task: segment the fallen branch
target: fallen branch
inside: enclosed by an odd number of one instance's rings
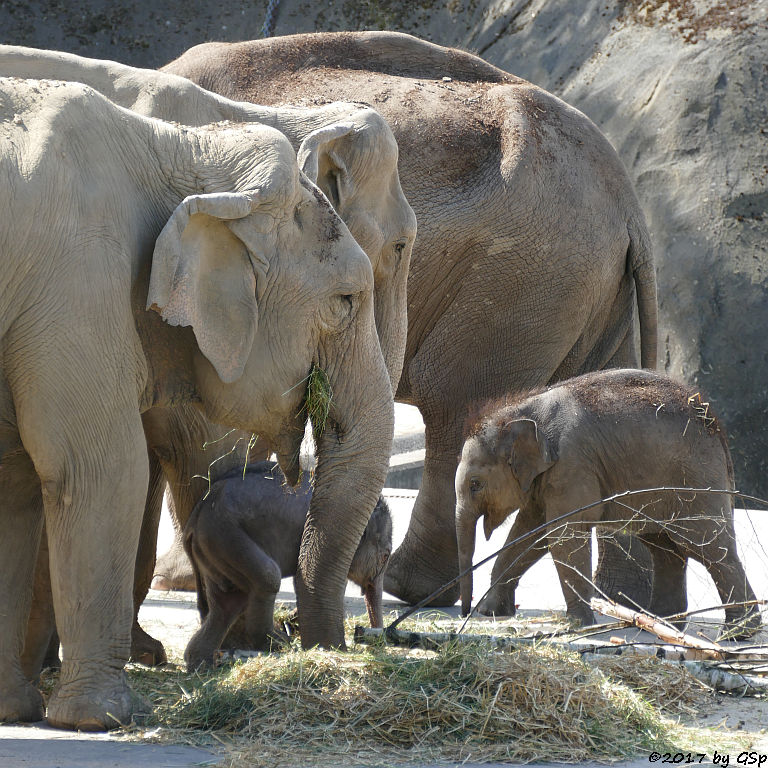
[[[668,659],[660,658],[660,663],[676,663],[684,666],[690,674],[714,690],[745,696],[762,696],[768,693],[768,678],[742,673],[737,670],[730,670],[704,662],[687,660],[676,661]],[[582,657],[585,661],[592,662],[601,659],[602,655],[587,653]]]
[[[450,632],[434,633],[372,628],[355,626],[354,641],[363,644],[377,644],[383,639],[393,645],[436,651],[448,644],[486,643],[501,651],[538,646],[553,646],[579,653],[584,661],[593,662],[611,655],[644,655],[657,657],[660,663],[675,663],[683,665],[696,678],[714,690],[746,696],[765,695],[768,691],[768,678],[740,672],[737,668],[725,668],[721,662],[717,664],[680,658],[692,649],[681,647],[670,647],[643,643],[622,645],[608,644],[601,645],[536,640],[529,638],[487,635],[461,634]],[[694,649],[699,653],[703,649]]]
[[[690,649],[690,655],[686,654],[689,660],[723,660],[731,654],[719,644],[687,634],[655,618],[604,599],[592,598],[590,606],[592,610],[613,618],[617,618],[641,629],[648,631],[657,636],[666,643]]]
[[[617,645],[610,642],[587,643],[577,638],[571,641],[555,641],[544,638],[520,637],[477,634],[466,634],[451,632],[421,632],[384,628],[371,628],[357,625],[354,632],[355,643],[366,644],[377,644],[383,639],[390,645],[436,651],[450,643],[462,644],[481,643],[486,644],[498,650],[515,650],[521,648],[549,646],[581,654],[606,655],[618,656],[624,654],[652,655],[675,661],[684,659],[685,649],[645,643],[628,643]]]

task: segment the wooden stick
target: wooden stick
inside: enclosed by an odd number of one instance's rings
[[[604,599],[594,598],[590,601],[592,610],[611,617],[620,619],[641,629],[651,632],[667,643],[692,649],[695,653],[696,660],[724,660],[728,655],[728,651],[716,643],[689,635],[666,624],[648,615],[625,607]]]

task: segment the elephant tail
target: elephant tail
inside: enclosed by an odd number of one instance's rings
[[[641,367],[647,369],[657,369],[658,320],[657,288],[655,267],[650,236],[641,214],[628,222],[628,231],[630,242],[627,254],[627,270],[633,275],[637,299],[639,321],[640,325]]]

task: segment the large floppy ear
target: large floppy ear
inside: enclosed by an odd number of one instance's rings
[[[147,303],[147,309],[158,311],[166,322],[172,325],[192,327],[200,350],[212,364],[223,382],[231,383],[242,375],[258,326],[255,273],[247,247],[229,228],[225,222],[244,218],[252,212],[258,198],[258,192],[242,193],[220,193],[189,196],[178,205],[158,237],[154,250]]]
[[[336,209],[344,198],[352,194],[352,180],[349,171],[336,146],[337,141],[353,131],[355,127],[352,123],[342,122],[323,127],[312,132],[304,138],[296,155],[300,169],[321,188]]]
[[[508,422],[503,428],[505,433],[504,440],[508,450],[508,462],[523,492],[527,492],[536,478],[554,464],[557,459],[556,451],[551,445],[544,434],[537,426],[536,422],[530,419],[521,419]]]

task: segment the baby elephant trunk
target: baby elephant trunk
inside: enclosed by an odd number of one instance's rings
[[[362,591],[370,624],[374,628],[383,628],[383,609],[382,605],[383,583],[384,570],[382,572],[362,587]]]
[[[461,613],[464,617],[470,613],[473,589],[473,573],[472,568],[475,545],[476,527],[477,519],[476,515],[465,509],[458,508],[456,517],[457,545],[458,549],[460,580]]]
[[[382,598],[384,573],[392,548],[392,525],[390,511],[384,499],[380,497],[369,521],[350,567],[349,578],[361,587],[371,627],[383,628],[383,615]]]

